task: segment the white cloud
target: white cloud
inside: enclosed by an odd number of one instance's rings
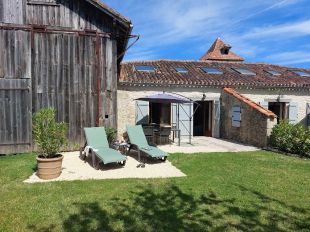
[[[243,39],[254,38],[262,38],[260,37],[272,38],[272,36],[278,36],[277,38],[283,36],[284,38],[301,36],[308,35],[310,35],[310,20],[305,20],[305,21],[289,23],[290,24],[277,25],[273,25],[265,27],[256,28],[248,33],[243,35],[242,37]]]
[[[307,51],[289,51],[291,52],[287,52],[277,53],[266,57],[264,58],[270,62],[285,65],[290,65],[306,63],[310,62],[310,53]]]
[[[300,14],[296,17],[295,22],[285,23],[281,20],[277,22],[262,18],[265,14],[270,15],[274,13],[284,15],[291,15],[293,7],[297,7],[298,12],[304,9],[310,9],[309,0],[236,0],[146,0],[142,1],[134,0],[103,0],[110,2],[122,13],[132,19],[134,26],[134,33],[142,35],[140,41],[132,48],[127,53],[126,60],[166,58],[162,55],[166,49],[172,50],[185,49],[196,51],[198,59],[209,47],[215,38],[219,36],[232,45],[235,52],[248,58],[255,59],[264,57],[266,53],[272,49],[275,41],[280,48],[279,43],[292,45],[291,39],[299,39],[310,35],[310,19],[308,14]],[[187,43],[187,47],[182,46]],[[281,52],[285,52],[284,47]],[[303,60],[307,60],[306,56]]]

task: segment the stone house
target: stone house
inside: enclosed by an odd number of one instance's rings
[[[126,125],[143,121],[147,123],[163,123],[173,125],[175,121],[175,104],[153,104],[137,101],[135,99],[163,91],[191,98],[194,103],[182,105],[180,113],[180,126],[182,139],[187,137],[191,134],[195,136],[208,136],[231,139],[245,143],[262,147],[266,146],[268,136],[274,124],[285,118],[292,123],[300,123],[310,126],[310,70],[263,63],[249,63],[231,51],[231,47],[218,38],[204,56],[199,61],[187,60],[155,60],[126,62],[122,63],[118,86],[118,130],[120,134],[125,131]]]

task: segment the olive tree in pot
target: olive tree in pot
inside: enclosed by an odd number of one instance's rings
[[[49,108],[45,108],[33,114],[33,137],[36,144],[38,148],[37,165],[38,168],[37,173],[38,177],[42,179],[54,179],[61,175],[63,155],[59,154],[61,147],[67,143],[67,125],[63,122],[58,123],[55,119],[55,115],[56,113],[55,109]]]

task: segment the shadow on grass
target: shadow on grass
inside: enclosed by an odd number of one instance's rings
[[[39,227],[35,225],[31,225],[26,228],[30,230],[28,231],[37,232],[51,232],[55,231],[56,226],[53,224],[51,224],[51,225],[40,228]]]
[[[126,231],[130,232],[145,231],[154,231],[158,232],[175,231],[285,231],[298,231],[302,230],[307,231],[310,226],[310,211],[309,209],[290,206],[283,202],[265,195],[259,192],[248,189],[239,185],[241,196],[245,196],[244,203],[242,198],[237,199],[222,199],[212,192],[200,195],[185,192],[175,185],[168,185],[164,191],[151,185],[147,185],[127,194],[126,198],[114,198],[104,204],[98,201],[94,201],[89,203],[77,203],[69,210],[72,211],[60,214],[63,219],[62,226],[64,231],[74,231],[78,232],[93,231]],[[38,230],[36,227],[34,231],[54,231],[52,230]]]

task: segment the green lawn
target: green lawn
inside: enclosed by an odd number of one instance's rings
[[[192,155],[178,154],[171,155],[169,159],[188,176],[183,178],[138,180],[134,179],[62,182],[41,184],[25,184],[21,182],[32,174],[35,163],[35,155],[24,155],[4,157],[0,157],[0,231],[131,231],[135,232],[142,231],[271,231],[310,231],[310,161],[289,157],[268,152],[258,152],[191,154]]]

